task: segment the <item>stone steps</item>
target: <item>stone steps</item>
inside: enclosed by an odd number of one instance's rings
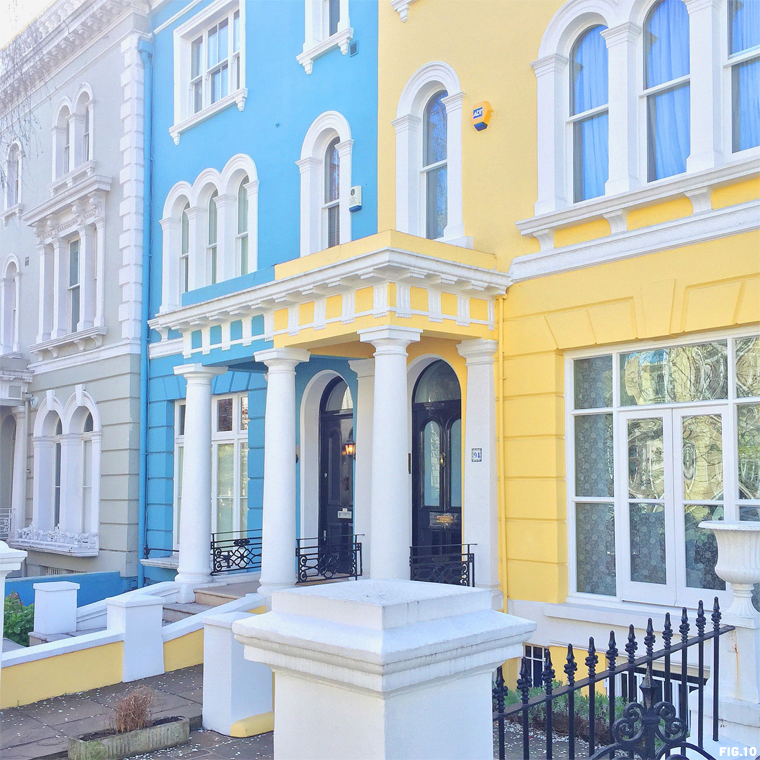
[[[208,611],[212,606],[195,602],[190,603],[165,603],[163,609],[163,619],[165,623],[170,623],[177,622],[193,615]]]

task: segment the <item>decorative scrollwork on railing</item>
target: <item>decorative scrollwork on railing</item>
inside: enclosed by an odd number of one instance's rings
[[[422,547],[411,547],[410,554],[410,580],[466,586],[474,586],[474,555],[470,550],[471,545],[464,545],[460,548],[456,546],[444,553],[434,554],[428,549],[422,549]]]
[[[217,574],[245,570],[261,570],[262,540],[260,531],[241,531],[239,532],[221,533],[213,534],[211,544],[212,568],[212,574]]]
[[[362,574],[362,545],[355,535],[346,542],[331,544],[320,543],[318,539],[299,539],[296,546],[297,569],[297,583],[304,583],[319,580],[328,580],[348,578],[359,578]]]
[[[658,760],[667,754],[671,760],[687,760],[696,754],[709,760],[716,760],[703,749],[687,741],[688,724],[678,716],[674,704],[662,701],[652,705],[652,694],[654,690],[651,684],[651,673],[648,671],[640,688],[643,694],[643,703],[630,703],[625,706],[622,716],[613,724],[611,731],[614,743],[600,749],[591,756],[591,760],[601,760],[601,758],[614,757],[617,752],[626,753],[626,757],[644,760]]]

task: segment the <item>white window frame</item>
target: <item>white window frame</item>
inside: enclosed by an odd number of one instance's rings
[[[186,401],[182,399],[175,402],[174,417],[174,423],[175,437],[173,457],[174,463],[173,494],[172,506],[173,510],[172,530],[173,536],[172,549],[179,550],[180,528],[179,519],[181,508],[182,470],[184,451],[184,430],[180,424],[183,412],[186,413]]]
[[[235,103],[242,112],[247,96],[245,79],[246,61],[246,3],[239,0],[216,0],[176,29],[174,33],[174,123],[168,131],[178,145],[181,133]],[[226,18],[228,22],[228,94],[212,103],[210,101],[210,74],[220,66],[220,62],[209,69],[208,62],[208,33]],[[203,107],[195,113],[192,103],[191,72],[192,43],[202,36],[204,41],[202,55]],[[235,13],[239,13],[239,51],[233,50]],[[237,87],[233,87],[233,76],[239,68],[240,80]]]
[[[354,31],[350,25],[349,12],[349,0],[339,0],[340,6],[340,16],[336,33],[329,35],[329,0],[304,0],[305,12],[305,39],[302,52],[297,56],[297,60],[304,68],[307,75],[312,73],[314,60],[337,47],[344,56],[348,53],[349,43],[353,37]]]
[[[0,355],[18,353],[20,349],[19,336],[20,281],[21,277],[19,263],[15,256],[10,256],[4,263],[2,269],[2,278],[0,278]]]
[[[300,256],[306,256],[325,249],[327,245],[325,199],[325,160],[327,147],[336,136],[340,141],[337,146],[340,158],[339,202],[340,212],[340,245],[352,241],[351,216],[349,209],[349,199],[352,180],[352,141],[350,126],[343,115],[334,111],[328,111],[317,117],[310,127],[304,140],[300,158],[297,162],[301,176],[300,226]]]
[[[67,303],[66,324],[68,333],[77,333],[80,325],[83,320],[83,314],[82,309],[83,303],[82,295],[83,249],[82,240],[78,236],[71,239],[67,242],[67,259],[66,276]],[[71,265],[72,248],[76,243],[77,249],[76,283],[71,281],[72,270]],[[73,305],[75,297],[77,302],[77,318],[76,322],[73,321],[74,313]]]
[[[431,97],[437,92],[444,90],[449,94],[443,100],[447,115],[447,225],[440,241],[472,249],[474,240],[466,235],[463,214],[462,178],[463,167],[462,152],[463,112],[464,95],[455,71],[447,63],[433,62],[419,68],[406,84],[399,101],[396,118],[392,123],[396,132],[396,230],[421,237],[426,237],[425,190],[423,167],[423,129],[424,110]]]
[[[760,334],[759,329],[741,329],[694,334],[675,339],[642,342],[566,352],[565,357],[565,428],[568,558],[568,600],[608,606],[612,603],[645,603],[649,601],[674,606],[696,607],[698,600],[718,596],[722,605],[729,602],[731,592],[678,586],[669,581],[665,593],[655,584],[647,584],[647,598],[636,598],[635,586],[629,579],[629,531],[625,469],[627,464],[626,441],[621,432],[625,421],[630,416],[653,417],[662,414],[676,419],[693,414],[711,414],[718,407],[723,415],[724,520],[738,519],[738,507],[760,507],[760,500],[738,500],[738,493],[736,408],[741,405],[760,403],[760,397],[737,398],[735,378],[735,341]],[[704,343],[713,341],[728,341],[728,399],[695,402],[656,404],[628,407],[620,407],[620,354]],[[613,503],[615,518],[616,596],[606,596],[577,591],[576,512],[575,503]],[[615,480],[613,497],[575,497],[575,416],[612,414]],[[612,376],[613,407],[574,410],[574,364],[575,360],[612,355]],[[685,551],[683,537],[683,513],[674,494],[666,493],[665,500],[670,499],[671,513],[675,513],[675,531],[676,545],[667,547],[668,557],[678,564],[676,579],[682,574]],[[666,463],[666,471],[678,472],[675,453],[670,466]],[[671,434],[674,453],[678,442],[677,431]],[[667,597],[668,592],[673,592],[673,599]]]
[[[9,147],[6,165],[6,197],[5,210],[9,211],[17,209],[21,204],[22,151],[19,141],[14,141]]]

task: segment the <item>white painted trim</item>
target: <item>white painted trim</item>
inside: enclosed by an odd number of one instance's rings
[[[353,37],[354,30],[349,27],[338,32],[327,39],[320,42],[297,56],[297,60],[304,68],[307,75],[312,73],[314,60],[335,48],[339,48],[343,55],[347,55],[349,42]]]
[[[182,337],[170,340],[162,340],[158,342],[151,342],[149,345],[149,356],[150,360],[182,354],[183,348],[183,344]]]
[[[105,630],[83,634],[53,642],[49,642],[26,648],[4,652],[1,663],[3,669],[30,662],[37,661],[61,655],[123,641],[124,633]]]
[[[240,88],[235,91],[222,98],[206,108],[191,116],[181,122],[170,127],[169,132],[175,145],[179,144],[181,134],[187,131],[198,124],[212,117],[216,114],[234,104],[236,105],[239,111],[243,112],[248,93],[247,88]]]
[[[327,14],[327,0],[304,0],[305,20],[305,39],[302,52],[297,56],[297,60],[304,68],[307,74],[311,74],[314,60],[335,48],[339,48],[342,54],[346,55],[348,51],[348,45],[353,36],[354,32],[350,25],[349,11],[350,7],[349,0],[340,0],[340,15],[336,33],[330,37]]]
[[[391,7],[399,14],[401,22],[406,22],[408,18],[409,10],[410,5],[418,0],[391,0]]]
[[[93,349],[55,358],[42,359],[29,364],[29,369],[33,371],[35,376],[67,369],[126,355],[140,353],[138,340],[122,340],[119,342]]]
[[[328,111],[319,115],[310,126],[302,144],[300,160],[296,162],[300,170],[301,184],[300,219],[301,226],[300,243],[300,256],[306,256],[324,249],[326,238],[326,216],[323,208],[325,189],[325,152],[331,141],[337,136],[340,141],[337,147],[340,158],[339,190],[340,244],[351,242],[351,214],[349,210],[349,195],[352,182],[352,142],[350,124],[343,115],[335,111]]]
[[[464,94],[461,89],[458,76],[452,67],[446,63],[438,61],[426,64],[415,72],[405,86],[398,103],[396,119],[392,123],[396,131],[396,230],[422,237],[426,237],[424,179],[422,175],[424,110],[430,98],[443,89],[448,94],[443,100],[447,115],[447,223],[442,241],[472,247],[472,243],[465,238],[462,191],[462,142]]]
[[[624,231],[594,240],[560,248],[543,250],[539,253],[520,256],[512,260],[509,273],[512,282],[519,282],[537,277],[580,269],[599,264],[627,259],[655,252],[696,244],[760,229],[760,199],[747,202],[631,231]]]

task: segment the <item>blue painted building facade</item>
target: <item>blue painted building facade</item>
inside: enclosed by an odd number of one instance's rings
[[[311,229],[303,193],[330,183],[329,156],[350,167],[350,186],[361,186],[363,208],[348,213],[347,181],[340,186],[340,243],[377,233],[377,2],[373,0],[310,3],[324,9],[324,18],[311,17],[303,1],[266,0],[195,2],[177,0],[158,6],[152,18],[152,155],[149,317],[236,294],[275,280],[274,266],[321,248],[318,235],[336,233]],[[214,442],[212,502],[229,511],[225,498],[234,498],[235,521],[215,517],[213,528],[256,529],[261,527],[264,456],[265,366],[254,361],[254,352],[272,346],[271,329],[261,315],[231,321],[223,335],[221,326],[205,332],[150,331],[145,524],[142,553],[160,561],[144,567],[145,583],[172,579],[170,556],[178,541],[178,435],[186,381],[173,370],[186,362],[227,368],[212,381],[213,427],[225,429]],[[316,357],[296,368],[297,405],[311,376],[329,368],[342,375],[355,395],[355,376],[343,358]],[[319,219],[329,219],[329,186],[324,199],[310,199]],[[242,262],[240,220],[247,213],[247,266]],[[217,400],[232,398],[234,429],[227,431],[227,407],[218,407]],[[224,493],[233,472],[236,479],[233,497],[213,489],[225,477]],[[330,134],[327,154],[319,136],[320,118]],[[338,129],[329,131],[333,124],[350,125],[350,139]],[[317,248],[304,249],[310,234]],[[231,466],[225,445],[236,458]],[[247,400],[246,420],[240,419],[244,404]],[[247,205],[234,193],[247,194]]]

